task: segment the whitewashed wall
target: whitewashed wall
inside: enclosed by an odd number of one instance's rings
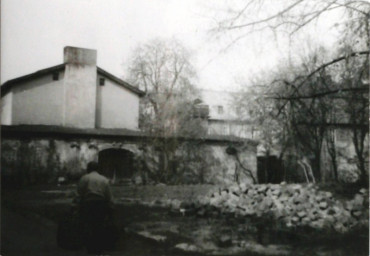
[[[97,98],[96,121],[96,128],[125,128],[133,130],[138,130],[139,106],[139,96],[129,90],[106,78],[104,86],[97,85]],[[98,80],[102,76],[98,76]]]
[[[8,121],[12,121],[9,124],[17,125],[24,124],[62,125],[63,119],[63,72],[60,71],[59,80],[53,82],[52,73],[23,83],[13,88],[12,91],[13,96],[11,101],[3,102],[8,106],[4,107],[8,114],[11,112],[11,120],[9,120],[9,116],[7,116]],[[10,107],[11,105],[11,110],[6,110]]]
[[[9,92],[1,98],[1,124],[4,125],[11,125],[12,123],[12,105],[13,93],[11,92]]]

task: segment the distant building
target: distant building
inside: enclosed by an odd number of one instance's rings
[[[209,135],[213,135],[234,136],[242,138],[256,139],[257,132],[253,124],[248,117],[239,115],[236,110],[235,103],[236,92],[217,91],[211,90],[201,90],[201,97],[202,105],[209,108],[208,126],[207,130]]]

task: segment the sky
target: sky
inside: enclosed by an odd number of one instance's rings
[[[63,47],[72,46],[94,49],[98,51],[98,66],[123,79],[128,78],[127,69],[132,52],[137,46],[155,38],[177,39],[193,52],[192,60],[198,72],[198,86],[205,89],[234,91],[238,89],[240,79],[249,79],[262,70],[267,70],[275,65],[282,57],[286,56],[288,46],[279,44],[265,33],[254,34],[223,52],[227,37],[216,40],[211,35],[209,31],[214,25],[214,21],[225,7],[224,1],[200,0],[84,0],[1,0],[1,83],[11,79],[37,71],[63,62]],[[327,44],[332,41],[336,34],[329,34],[330,28],[329,25],[312,29],[309,33],[319,41]]]

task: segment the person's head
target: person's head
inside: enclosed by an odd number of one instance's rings
[[[87,173],[90,173],[94,171],[98,172],[99,168],[99,166],[97,162],[93,161],[91,163],[90,161],[87,165]]]

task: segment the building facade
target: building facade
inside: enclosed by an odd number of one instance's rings
[[[93,50],[70,47],[65,47],[64,52],[64,63],[59,65],[35,72],[35,73],[17,78],[4,83],[1,88],[2,104],[1,125],[53,125],[66,127],[87,128],[124,128],[138,131],[139,105],[140,96],[143,92],[96,66],[97,52]]]
[[[65,47],[64,52],[64,63],[59,65],[8,81],[1,86],[1,135],[1,155],[2,179],[10,184],[48,183],[55,182],[60,177],[69,180],[75,180],[84,173],[87,163],[93,160],[98,161],[103,173],[114,182],[127,179],[132,180],[139,176],[143,180],[150,179],[150,166],[159,159],[160,152],[148,145],[151,137],[139,130],[139,105],[142,91],[96,66],[98,53],[94,50],[71,47]],[[182,175],[193,174],[192,182],[212,183],[221,184],[233,182],[251,182],[251,177],[240,172],[242,168],[248,168],[256,176],[257,161],[256,156],[257,142],[247,139],[231,139],[226,136],[209,136],[199,138],[179,138],[179,146],[175,153],[178,160],[176,172],[182,170]],[[236,156],[226,153],[229,147],[235,147],[241,161],[237,161]],[[189,151],[189,144],[195,146]],[[188,152],[192,153],[194,157],[190,158]],[[160,171],[157,164],[156,171]]]
[[[201,90],[201,97],[202,105],[208,107],[209,110],[208,125],[207,131],[209,135],[214,135],[233,136],[241,138],[256,139],[257,131],[255,127],[248,117],[239,115],[236,109],[235,104],[235,98],[238,94],[234,92],[219,91],[209,90]]]

